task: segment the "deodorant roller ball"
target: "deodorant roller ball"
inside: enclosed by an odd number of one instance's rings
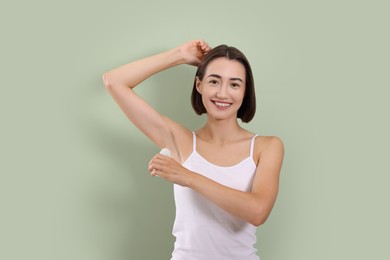
[[[163,148],[160,152],[160,154],[165,155],[163,156],[171,157],[171,153],[169,149],[167,148]]]

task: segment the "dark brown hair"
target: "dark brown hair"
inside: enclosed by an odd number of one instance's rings
[[[240,108],[237,113],[237,118],[240,118],[242,122],[248,123],[253,119],[256,109],[256,101],[254,83],[252,71],[249,62],[245,56],[241,51],[236,48],[225,45],[221,45],[214,48],[204,56],[197,69],[193,86],[191,97],[191,102],[194,109],[197,114],[200,115],[207,112],[203,104],[201,94],[197,91],[196,86],[196,80],[197,76],[200,80],[202,80],[206,71],[208,64],[212,61],[218,58],[224,57],[230,60],[235,60],[241,63],[245,67],[246,75],[246,81],[244,98]]]

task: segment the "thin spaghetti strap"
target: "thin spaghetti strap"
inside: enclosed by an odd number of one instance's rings
[[[197,151],[196,150],[196,136],[195,132],[192,132],[193,136],[193,152]]]
[[[250,157],[253,158],[254,144],[255,139],[257,136],[258,135],[254,135],[251,140],[250,147]]]

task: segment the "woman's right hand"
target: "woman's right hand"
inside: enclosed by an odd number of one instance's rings
[[[188,42],[177,47],[181,54],[185,64],[196,66],[198,66],[198,65],[206,53],[210,51],[212,49],[211,48],[205,41],[201,40],[195,40]]]

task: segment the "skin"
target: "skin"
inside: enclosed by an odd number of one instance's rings
[[[194,40],[162,53],[133,62],[103,74],[103,81],[107,89],[131,122],[136,126],[153,142],[160,148],[166,147],[172,151],[172,157],[168,157],[158,154],[151,159],[148,168],[152,176],[158,176],[170,182],[190,188],[233,215],[246,221],[256,226],[263,224],[268,217],[275,203],[278,191],[280,173],[284,152],[283,143],[278,137],[268,136],[258,136],[255,140],[253,159],[257,167],[251,191],[247,192],[236,190],[222,185],[197,173],[184,168],[182,164],[192,152],[192,132],[181,125],[162,115],[133,92],[133,88],[154,74],[174,66],[185,64],[197,66],[204,55],[211,49],[206,42],[199,40]],[[198,79],[196,85],[198,92],[202,94],[202,100],[207,112],[207,122],[203,127],[196,131],[197,139],[197,151],[207,160],[217,165],[224,166],[234,165],[249,156],[250,141],[254,134],[239,126],[236,116],[243,99],[245,91],[245,68],[237,61],[224,58],[217,58],[208,65],[203,81]],[[224,104],[229,106],[219,106]]]

